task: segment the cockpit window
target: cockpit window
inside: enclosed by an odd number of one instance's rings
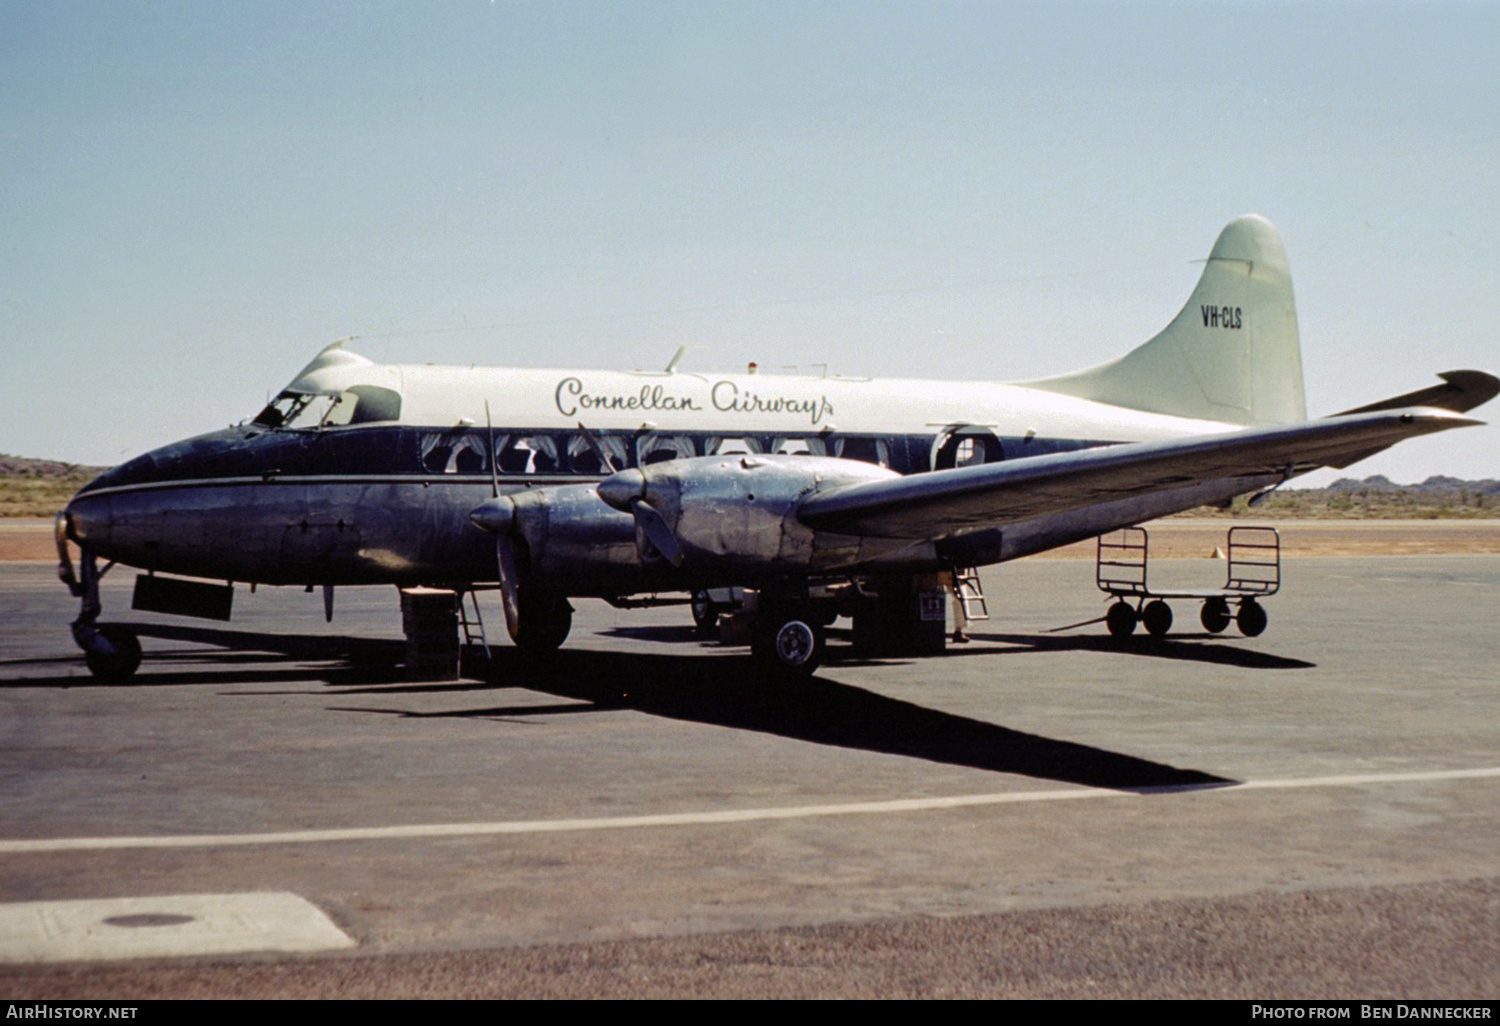
[[[374,385],[357,385],[351,387],[345,395],[353,395],[357,400],[349,424],[359,424],[399,420],[401,408],[401,395],[394,390]]]
[[[295,417],[313,396],[288,392],[284,392],[262,410],[253,420],[254,424],[271,428],[286,426],[289,420]]]
[[[254,418],[253,424],[270,428],[302,428],[329,427],[397,420],[400,414],[401,396],[393,390],[378,386],[357,385],[339,394],[324,394],[283,392]]]

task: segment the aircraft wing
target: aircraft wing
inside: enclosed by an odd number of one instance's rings
[[[810,497],[800,507],[797,518],[812,528],[850,534],[894,538],[932,538],[967,529],[993,526],[1220,479],[1269,477],[1285,479],[1323,466],[1342,467],[1406,438],[1481,422],[1440,407],[1410,407],[1345,414],[1304,422],[1252,428],[1166,441],[1115,445],[849,485]]]

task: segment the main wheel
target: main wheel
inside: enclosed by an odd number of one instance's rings
[[[1268,620],[1267,615],[1262,606],[1253,599],[1248,598],[1241,600],[1236,617],[1237,627],[1244,636],[1253,637],[1260,635],[1266,628]]]
[[[142,651],[138,638],[132,631],[118,625],[105,625],[96,628],[89,647],[85,648],[85,662],[94,677],[104,682],[117,683],[125,681],[134,675],[142,660]]]
[[[1200,621],[1205,630],[1211,633],[1216,634],[1223,632],[1233,619],[1227,600],[1221,597],[1213,597],[1204,601],[1200,614]]]
[[[697,590],[692,593],[691,604],[691,610],[694,621],[698,629],[705,632],[710,631],[717,625],[720,613],[717,607],[706,590]]]
[[[780,676],[795,678],[811,676],[821,663],[824,652],[824,639],[823,628],[816,618],[807,615],[805,610],[769,615],[764,623],[757,625],[752,638],[752,657],[762,666]]]
[[[1121,599],[1109,607],[1106,617],[1106,623],[1110,634],[1117,638],[1129,637],[1134,631],[1138,620],[1136,611],[1127,603]]]
[[[1173,614],[1167,603],[1158,599],[1147,604],[1141,614],[1141,622],[1150,636],[1154,638],[1164,637],[1169,631],[1173,621]]]
[[[535,593],[528,595],[523,591],[519,610],[520,616],[516,644],[527,655],[544,655],[553,652],[561,646],[570,632],[573,609],[564,596]]]

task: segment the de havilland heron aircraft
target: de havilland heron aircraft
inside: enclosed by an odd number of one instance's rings
[[[116,563],[139,568],[137,607],[227,619],[233,583],[322,587],[330,617],[334,587],[352,585],[432,586],[459,594],[499,587],[509,636],[524,653],[548,653],[562,644],[571,627],[571,598],[598,597],[623,606],[710,588],[744,589],[752,656],[783,677],[811,673],[822,658],[825,626],[841,613],[854,616],[855,632],[910,639],[917,623],[932,619],[933,586],[946,571],[1008,561],[1187,509],[1262,493],[1314,468],[1346,466],[1406,438],[1481,423],[1463,415],[1500,392],[1498,378],[1473,369],[1440,374],[1443,383],[1317,419],[1306,418],[1299,335],[1287,256],[1273,224],[1249,214],[1222,229],[1187,305],[1161,333],[1116,360],[1072,373],[1014,384],[741,373],[634,372],[377,364],[336,344],[326,347],[257,415],[239,425],[155,449],[103,474],[83,488],[56,519],[61,575],[83,606],[72,632],[96,676],[127,679],[141,663],[140,642],[122,625],[100,623],[99,577]]]

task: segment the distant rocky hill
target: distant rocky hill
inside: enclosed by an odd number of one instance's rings
[[[28,517],[51,516],[63,508],[71,496],[83,485],[107,468],[80,465],[0,454],[0,517]]]
[[[1381,474],[1362,479],[1341,478],[1324,488],[1309,489],[1292,486],[1275,491],[1256,507],[1249,508],[1246,499],[1238,499],[1228,511],[1205,507],[1190,515],[1251,516],[1269,518],[1368,519],[1500,518],[1500,480],[1488,479],[1470,481],[1436,474],[1417,484],[1403,485],[1392,482]]]
[[[1394,483],[1382,475],[1375,475],[1364,479],[1340,478],[1321,491],[1331,492],[1388,494],[1402,492],[1424,495],[1461,496],[1465,494],[1492,496],[1500,495],[1500,480],[1490,479],[1471,481],[1440,475],[1431,476],[1419,484],[1403,485]]]

